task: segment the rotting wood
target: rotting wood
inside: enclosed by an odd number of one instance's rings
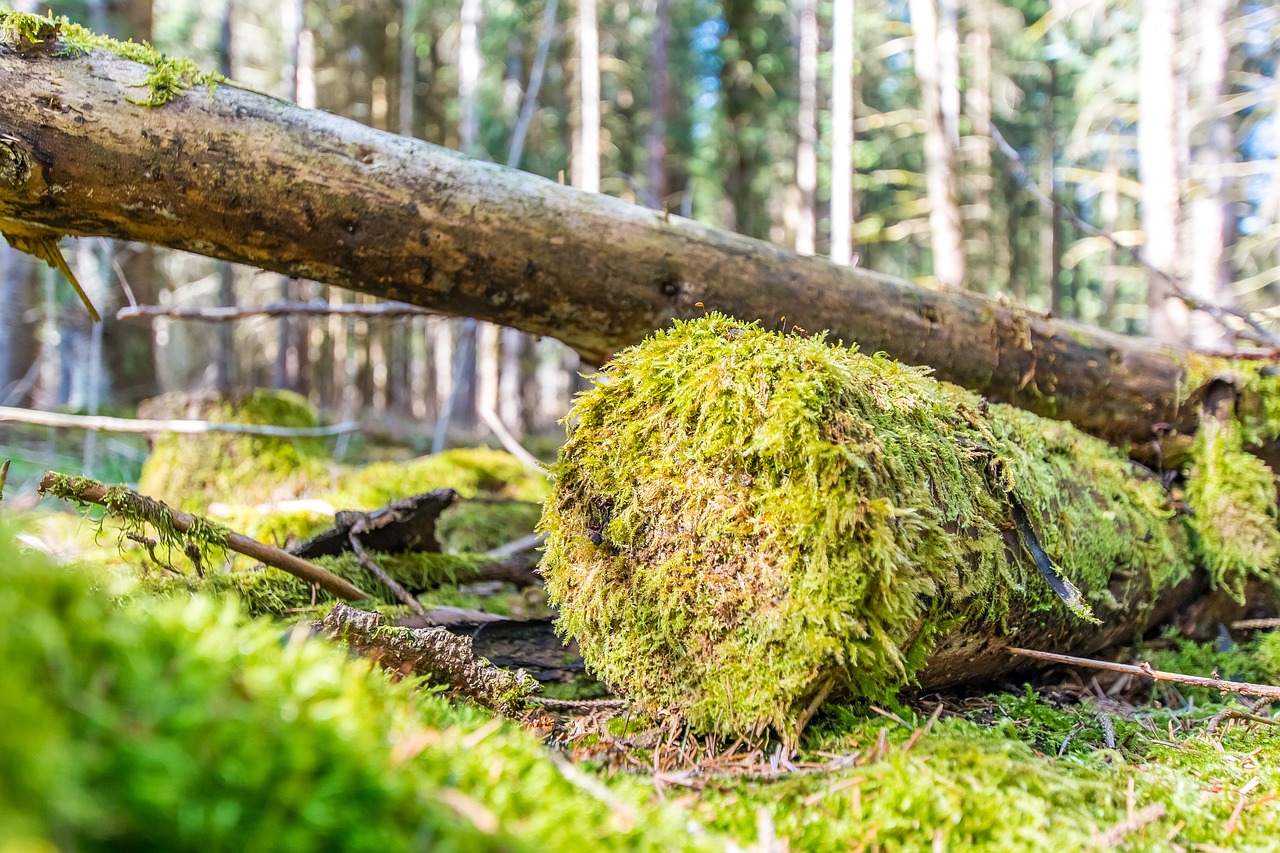
[[[182,94],[158,109],[135,103],[144,67],[107,53],[67,58],[0,48],[0,111],[5,129],[0,144],[0,230],[18,236],[101,235],[173,247],[559,338],[595,362],[671,321],[713,308],[746,320],[832,331],[833,337],[935,369],[941,377],[1041,414],[1065,419],[1114,442],[1147,443],[1158,423],[1195,431],[1195,407],[1184,405],[1189,377],[1187,354],[1151,340],[1122,336],[968,294],[931,291],[901,280],[792,253],[779,247],[570,187],[227,85]]]
[[[523,671],[506,671],[476,658],[470,638],[456,635],[441,627],[415,629],[389,627],[381,614],[358,610],[338,603],[318,626],[322,631],[346,642],[353,652],[371,657],[381,666],[394,672],[427,675],[445,682],[460,693],[494,711],[509,716],[517,714],[524,708],[526,699],[538,690],[537,682]]]
[[[147,509],[149,522],[154,521],[157,515],[166,515],[174,530],[184,534],[190,533],[193,527],[202,526],[206,529],[223,530],[217,524],[182,511],[123,487],[108,487],[101,483],[87,478],[69,476],[46,471],[38,487],[41,494],[52,494],[63,499],[99,504],[114,512],[113,495],[122,496],[130,502]],[[317,586],[344,600],[357,601],[371,598],[364,591],[345,580],[310,562],[236,532],[226,531],[216,544],[286,572]]]

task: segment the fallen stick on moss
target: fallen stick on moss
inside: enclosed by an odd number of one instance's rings
[[[52,495],[63,500],[97,504],[105,507],[111,515],[132,525],[150,524],[159,534],[162,542],[183,547],[193,543],[202,550],[223,548],[239,553],[286,572],[348,601],[357,601],[370,598],[369,594],[345,580],[314,564],[241,534],[231,531],[202,517],[183,512],[122,486],[109,487],[92,479],[46,471],[39,485],[39,493]],[[174,535],[174,531],[188,538],[185,543]]]
[[[386,669],[403,674],[421,674],[443,681],[464,696],[498,713],[511,717],[524,709],[527,699],[539,689],[537,682],[522,670],[513,672],[501,669],[475,657],[471,638],[458,636],[443,628],[398,628],[388,626],[383,614],[358,610],[338,603],[320,624],[320,629],[332,637],[345,641],[353,652],[370,657]]]
[[[361,542],[361,534],[369,531],[367,517],[357,521],[348,532],[348,538],[352,551],[361,565],[371,574],[385,585],[400,602],[407,605],[416,613],[421,616],[426,612],[421,602],[388,574],[370,555]]]
[[[1263,697],[1272,700],[1280,700],[1280,686],[1231,681],[1215,677],[1206,677],[1156,670],[1145,663],[1134,665],[1059,654],[1036,650],[1014,647],[1006,648],[1009,654],[1048,662],[1130,674],[1158,681],[1172,682],[1195,687],[1207,687],[1226,693]]]

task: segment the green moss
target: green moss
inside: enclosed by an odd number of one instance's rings
[[[296,635],[282,643],[278,625],[244,620],[236,606],[198,597],[191,600],[121,604],[92,588],[87,576],[18,552],[8,531],[0,532],[0,765],[0,850],[415,850],[581,850],[585,839],[601,850],[712,849],[715,839],[690,837],[680,812],[645,804],[640,787],[626,780],[588,790],[565,776],[533,739],[473,708],[452,705],[408,680],[397,683],[332,644]]]
[[[192,87],[204,85],[211,93],[218,83],[226,81],[221,74],[202,71],[192,60],[166,57],[145,42],[121,41],[97,34],[63,17],[49,17],[0,9],[0,38],[14,45],[20,50],[47,50],[59,56],[81,54],[97,49],[116,54],[126,59],[150,66],[150,70],[138,87],[147,89],[147,96],[130,102],[143,106],[158,107],[183,94]]]
[[[288,573],[272,568],[252,568],[219,573],[208,573],[203,577],[150,571],[140,579],[140,590],[150,594],[169,596],[199,592],[217,597],[233,595],[239,598],[250,615],[285,616],[333,601],[333,596]],[[416,553],[396,555],[376,554],[371,555],[389,576],[412,592],[450,584],[485,560],[477,556]],[[399,603],[398,598],[348,553],[338,557],[322,557],[314,560],[321,567],[357,585],[372,595],[371,603]]]
[[[368,510],[378,508],[393,500],[442,488],[452,488],[464,497],[487,497],[539,502],[549,492],[549,481],[545,475],[528,469],[510,454],[485,448],[459,448],[405,462],[381,462],[366,466],[346,477],[331,498],[335,505],[345,508]]]
[[[535,529],[541,515],[541,503],[508,501],[465,501],[455,505],[443,513],[437,524],[436,531],[438,538],[447,551],[481,553],[515,541],[532,533]]]
[[[1186,486],[1186,500],[1191,510],[1189,523],[1197,556],[1217,584],[1243,603],[1245,583],[1251,575],[1275,581],[1280,570],[1280,531],[1277,527],[1276,478],[1264,461],[1244,450],[1244,427],[1234,420],[1221,422],[1214,418],[1204,418],[1192,448],[1190,469]]]
[[[329,461],[323,440],[315,438],[290,439],[229,433],[208,433],[195,436],[172,434],[158,435],[140,477],[139,490],[190,511],[203,512],[211,502],[229,500],[245,505],[299,497],[311,489],[327,486],[330,480]],[[317,427],[316,413],[303,398],[290,392],[259,389],[232,400],[214,396],[194,398],[184,394],[168,395],[146,403],[140,412],[153,417],[200,417],[213,422],[303,427]]]
[[[1081,624],[1045,582],[1013,532],[1013,499],[1024,508],[1036,536],[1057,569],[1104,618],[1115,604],[1109,587],[1136,584],[1144,596],[1190,573],[1178,526],[1158,484],[1139,479],[1118,451],[1067,426],[1046,422],[1008,407],[987,407],[978,397],[885,357],[868,357],[814,338],[786,337],[713,315],[674,327],[617,356],[570,413],[576,424],[553,470],[557,481],[541,522],[549,537],[544,567],[548,590],[562,611],[561,629],[578,640],[587,664],[612,686],[653,709],[678,709],[696,729],[742,733],[773,727],[786,735],[823,684],[840,693],[884,696],[908,682],[939,632],[958,622],[994,631],[1006,626],[1014,602],[1024,626],[1052,619],[1065,626]]]

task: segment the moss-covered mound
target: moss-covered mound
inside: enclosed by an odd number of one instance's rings
[[[773,727],[786,733],[824,692],[882,696],[910,680],[940,632],[961,626],[976,631],[1056,630],[1063,636],[1092,629],[1083,616],[1069,609],[1035,565],[1038,556],[1069,595],[1068,581],[1083,593],[1082,605],[1103,618],[1190,573],[1182,529],[1157,482],[1140,478],[1121,453],[1072,429],[979,398],[884,357],[870,357],[811,338],[779,335],[716,315],[678,326],[618,355],[575,405],[571,435],[554,468],[555,484],[542,521],[549,537],[544,568],[549,593],[562,609],[561,630],[577,639],[587,664],[617,689],[650,707],[678,709],[698,729],[742,733]]]
[[[234,499],[237,503],[250,505],[274,500],[295,498],[329,481],[329,455],[322,438],[282,438],[231,433],[211,433],[195,435],[158,434],[140,476],[139,491],[185,510],[202,512],[210,501]],[[140,417],[207,420],[213,422],[310,428],[318,426],[315,410],[300,396],[289,392],[257,389],[245,395],[229,399],[216,394],[172,394],[150,400],[139,408]]]
[[[647,807],[625,783],[601,794],[564,775],[535,741],[473,709],[456,707],[409,682],[397,683],[323,640],[282,639],[280,627],[244,619],[234,605],[200,597],[179,602],[136,601],[123,605],[91,587],[88,576],[15,551],[9,531],[0,530],[0,815],[0,850],[90,850],[313,851],[675,849],[697,847],[677,813]]]

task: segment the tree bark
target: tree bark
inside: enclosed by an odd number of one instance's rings
[[[853,168],[854,20],[854,0],[834,3],[832,31],[832,66],[831,195],[829,256],[833,263],[847,266],[853,259],[853,221],[854,215]]]
[[[1157,422],[1180,424],[1194,431],[1194,411],[1185,406],[1186,352],[1151,340],[1121,336],[967,294],[933,291],[862,269],[846,267],[509,169],[227,85],[189,93],[158,109],[134,105],[145,68],[102,52],[79,58],[26,57],[0,49],[0,231],[19,234],[103,235],[168,246],[556,337],[595,362],[675,319],[717,310],[745,319],[815,331],[936,370],[938,376],[1048,416],[1064,418],[1113,441],[1146,442]]]
[[[939,26],[939,8],[937,0],[911,0],[910,7],[916,69],[921,91],[920,103],[925,125],[925,164],[934,276],[941,288],[958,289],[963,287],[966,276],[961,217],[956,190],[955,163],[955,147],[947,117],[949,108],[943,108],[951,98],[943,83],[951,76],[943,71],[951,63],[947,51],[954,46]]]

